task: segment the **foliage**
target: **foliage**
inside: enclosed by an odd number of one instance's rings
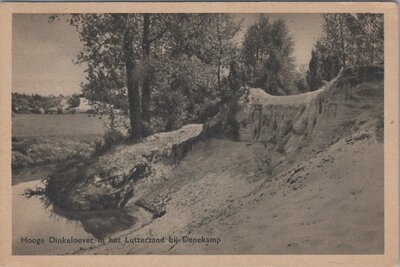
[[[102,139],[95,140],[95,144],[94,155],[101,155],[110,150],[114,146],[122,143],[127,140],[127,136],[122,132],[126,129],[127,125],[125,125],[126,121],[122,118],[115,114],[111,108],[110,115],[110,124],[105,126],[105,131]]]
[[[318,85],[324,80],[329,81],[338,75],[340,68],[345,68],[349,66],[361,66],[371,64],[383,64],[384,56],[384,25],[383,14],[358,13],[360,14],[341,13],[339,14],[323,14],[323,35],[316,43],[313,50],[310,65],[308,81],[312,90],[317,89]]]
[[[72,96],[68,98],[67,102],[69,106],[69,108],[74,108],[79,107],[80,103],[80,99],[79,95],[74,94],[73,96],[72,94]]]
[[[85,65],[86,80],[82,85],[83,92],[98,113],[109,113],[109,107],[120,109],[130,117],[130,129],[132,140],[137,140],[155,130],[173,129],[189,122],[197,121],[206,103],[218,101],[231,57],[236,54],[237,47],[232,40],[241,27],[227,14],[74,14],[67,16],[67,21],[76,28],[84,49],[78,54],[76,63]],[[60,17],[54,16],[52,20]]]
[[[292,94],[293,86],[292,74],[294,70],[293,49],[294,44],[284,21],[278,20],[271,22],[267,16],[260,16],[256,24],[250,26],[245,35],[243,43],[242,52],[243,61],[246,67],[248,83],[252,86],[262,88],[268,93],[275,95]]]
[[[295,81],[295,85],[297,88],[297,89],[300,93],[304,93],[310,91],[310,88],[307,81],[305,77],[302,77],[296,80]]]
[[[177,14],[130,14],[69,14],[66,19],[77,31],[83,47],[77,56],[76,63],[84,65],[86,78],[82,86],[83,92],[97,112],[111,116],[113,112],[128,116],[129,122],[127,126],[132,141],[137,141],[155,131],[173,130],[187,123],[205,121],[216,113],[219,106],[227,101],[241,86],[261,87],[268,93],[276,95],[287,95],[316,89],[336,76],[343,66],[355,64],[369,64],[383,62],[383,16],[375,14],[323,14],[323,35],[314,47],[307,72],[296,70],[293,55],[293,41],[285,22],[281,20],[273,20],[262,14],[257,21],[246,30],[228,14],[183,13]],[[239,43],[237,37],[241,30],[245,31],[243,42]],[[51,19],[60,18],[54,15]]]
[[[62,96],[52,96],[54,95],[47,96],[43,96],[36,94],[31,95],[18,93],[12,93],[12,108],[13,112],[20,113],[37,113],[41,110],[46,110],[53,107],[57,107],[61,102]]]
[[[164,64],[161,60],[159,68],[157,68],[157,73],[153,90],[154,94],[153,108],[154,112],[154,125],[156,130],[170,130],[178,128],[187,123],[198,121],[201,115],[208,104],[217,102],[219,98],[217,89],[217,79],[213,67],[201,62],[196,56],[189,58],[185,55],[180,58],[169,62],[171,64]]]
[[[360,13],[358,14],[342,13],[340,14],[325,14],[323,24],[324,36],[321,41],[321,45],[325,46],[327,52],[331,55],[339,55],[341,67],[346,67],[346,65],[362,65],[379,63],[383,63],[383,43],[384,39],[383,18],[383,14],[378,14]]]
[[[309,65],[309,69],[307,73],[307,81],[309,86],[311,90],[315,90],[319,88],[323,83],[322,82],[322,77],[320,71],[320,67],[319,62],[320,60],[316,51],[314,50],[313,49]]]
[[[296,88],[299,93],[304,93],[310,91],[310,89],[307,80],[308,71],[306,67],[304,66],[299,66],[293,73],[294,84]]]
[[[231,15],[227,14],[210,14],[210,21],[209,25],[210,29],[205,33],[209,33],[206,36],[207,45],[205,47],[207,57],[205,63],[209,63],[216,67],[216,71],[218,84],[218,90],[221,91],[222,89],[222,82],[223,74],[228,68],[231,61],[239,51],[234,42],[233,43],[233,39],[240,30],[240,24],[236,22],[232,19]]]
[[[127,95],[129,106],[129,111],[131,126],[131,136],[132,140],[140,139],[142,135],[141,130],[141,107],[140,94],[138,85],[140,76],[139,75],[140,68],[138,66],[137,57],[139,57],[138,49],[139,28],[142,18],[140,14],[70,14],[67,19],[70,24],[76,28],[83,46],[82,50],[77,57],[76,63],[85,65],[86,82],[82,84],[82,89],[86,97],[96,106],[96,110],[102,112],[106,112],[118,95]]]

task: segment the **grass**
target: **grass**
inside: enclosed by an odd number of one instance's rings
[[[102,138],[104,131],[104,126],[108,119],[104,117],[100,119],[97,117],[89,117],[88,114],[62,115],[57,115],[19,114],[15,114],[12,119],[12,167],[16,168],[34,165],[60,162],[67,159],[76,158],[87,158],[92,154],[95,148],[95,141]]]

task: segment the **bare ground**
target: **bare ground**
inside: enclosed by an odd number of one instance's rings
[[[315,92],[294,96],[271,96],[258,89],[250,89],[238,102],[239,106],[234,118],[239,128],[239,141],[234,142],[215,138],[196,142],[184,159],[153,179],[143,179],[141,184],[137,186],[130,205],[139,204],[150,207],[165,206],[165,214],[139,230],[126,230],[116,235],[120,237],[156,237],[208,237],[221,238],[221,244],[206,243],[110,244],[79,251],[86,254],[382,254],[384,250],[384,224],[383,93],[383,70],[379,65],[356,69],[347,69],[324,88]]]
[[[176,245],[170,244],[110,244],[82,251],[79,253],[120,254],[378,254],[383,253],[383,211],[383,144],[376,140],[374,133],[366,131],[366,135],[360,139],[361,134],[349,135],[313,157],[273,177],[257,170],[255,155],[258,148],[254,145],[223,140],[212,140],[195,146],[189,155],[173,172],[156,193],[168,195],[167,213],[150,224],[137,231],[125,231],[117,235],[123,237],[160,237],[164,236],[219,237],[223,240],[220,244],[196,244],[180,243]],[[147,198],[152,199],[156,196],[149,194]]]

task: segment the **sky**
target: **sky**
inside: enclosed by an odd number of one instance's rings
[[[75,29],[62,20],[48,23],[48,14],[13,14],[12,49],[12,91],[26,94],[37,93],[43,95],[58,94],[69,95],[80,92],[80,85],[84,80],[84,67],[73,63],[76,56],[82,48],[78,35]],[[295,63],[299,65],[308,64],[311,54],[311,50],[316,40],[321,34],[322,14],[266,14],[273,19],[284,19],[295,44],[294,51]],[[253,24],[260,14],[234,14],[235,19],[243,22],[243,29],[238,38],[243,36],[246,28]]]

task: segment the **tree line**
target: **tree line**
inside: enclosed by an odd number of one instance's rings
[[[59,96],[51,95],[47,96],[43,96],[38,94],[28,94],[20,93],[14,92],[16,93],[12,93],[12,97],[11,99],[12,105],[11,107],[13,112],[18,113],[44,113],[50,109],[59,107],[63,99],[67,99],[67,103],[69,108],[77,108],[80,104],[80,97],[83,96],[79,94],[75,94],[67,97],[60,94]]]
[[[352,14],[345,13],[343,14],[324,14],[322,27],[323,29],[323,35],[316,43],[313,49],[307,74],[307,82],[310,90],[318,89],[323,83],[323,81],[329,81],[338,75],[341,69],[350,66],[358,66],[384,63],[384,19],[383,14],[370,14],[366,13]]]
[[[264,89],[268,93],[276,95],[287,95],[317,89],[323,82],[332,79],[345,65],[372,64],[383,61],[383,17],[375,14],[334,14],[324,15],[323,31],[324,35],[314,46],[308,70],[295,68],[293,52],[294,42],[284,21],[271,19],[265,15],[260,15],[256,22],[246,29],[231,14],[148,14],[71,14],[67,16],[68,23],[75,28],[84,47],[77,57],[76,64],[84,64],[86,78],[81,88],[87,98],[98,105],[97,109],[120,109],[125,111],[129,118],[130,137],[132,141],[137,141],[153,132],[176,129],[186,123],[201,122],[214,115],[223,104],[242,86],[257,87]],[[52,16],[50,20],[59,19],[61,16]],[[242,40],[238,36],[244,32]]]
[[[18,113],[41,113],[41,109],[46,110],[55,107],[60,103],[63,96],[53,96],[55,95],[48,96],[44,96],[37,94],[31,94],[31,95],[20,93],[12,93],[12,111]]]

